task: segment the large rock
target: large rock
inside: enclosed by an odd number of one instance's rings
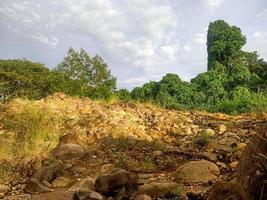
[[[28,182],[26,187],[25,190],[27,193],[34,194],[42,193],[47,192],[52,192],[53,190],[43,185],[39,180],[35,178],[31,178]]]
[[[55,157],[61,160],[65,160],[80,159],[84,157],[86,152],[84,147],[80,145],[76,144],[63,144],[61,145],[55,149],[54,149],[53,153],[54,157]]]
[[[79,193],[79,192],[82,193],[89,193],[94,190],[95,181],[92,177],[88,177],[75,184],[70,188],[69,187],[69,191]]]
[[[102,200],[105,198],[102,195],[94,191],[92,191],[88,193],[86,192],[74,193],[73,198],[73,200]]]
[[[102,194],[110,196],[116,196],[124,187],[128,194],[133,192],[135,188],[136,188],[138,183],[138,179],[136,175],[126,171],[122,172],[119,172],[114,174],[108,175],[104,175],[97,178],[94,188],[95,188],[95,191],[99,192]]]
[[[141,186],[137,192],[136,195],[140,195],[142,194],[147,195],[153,198],[161,198],[167,195],[176,195],[178,196],[180,192],[180,187],[177,183],[171,182],[168,182],[164,183],[151,183],[144,185]]]
[[[174,174],[175,181],[179,183],[194,183],[207,182],[216,178],[220,173],[220,171],[217,165],[211,162],[205,160],[202,160],[198,161],[192,161],[179,167]]]
[[[62,175],[63,171],[63,166],[60,164],[52,164],[54,165],[46,166],[42,167],[42,168],[35,172],[32,178],[36,178],[37,179],[41,182],[46,181],[50,183],[53,180],[57,177]]]

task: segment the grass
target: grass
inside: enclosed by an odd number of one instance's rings
[[[36,107],[32,105],[26,105],[21,111],[15,112],[9,111],[4,119],[2,119],[0,123],[3,124],[4,132],[1,136],[1,138],[6,138],[6,142],[1,144],[0,151],[0,156],[4,157],[25,156],[25,157],[41,155],[45,154],[55,147],[57,146],[61,130],[62,121],[51,113],[44,109]]]
[[[196,143],[202,147],[209,143],[210,141],[212,136],[205,130],[202,130],[197,136]]]
[[[9,177],[12,173],[12,166],[8,163],[3,163],[1,164],[0,165],[0,183]]]

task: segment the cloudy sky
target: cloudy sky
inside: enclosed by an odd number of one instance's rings
[[[140,85],[150,80],[159,80],[165,73],[178,73],[183,80],[189,80],[197,74],[206,70],[206,33],[209,22],[218,19],[223,19],[233,25],[239,26],[247,37],[247,44],[244,48],[248,50],[256,50],[263,59],[267,60],[267,0],[0,0],[0,59],[25,58],[43,63],[50,68],[54,67],[63,59],[69,47],[77,49],[83,48],[91,55],[99,54],[107,62],[112,73],[118,80],[118,88],[124,87],[129,88]]]

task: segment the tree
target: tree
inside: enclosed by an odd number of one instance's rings
[[[231,26],[224,21],[222,20],[216,20],[218,21],[211,22],[209,25],[207,37],[207,41],[208,63],[208,70],[212,69],[214,62],[218,62],[226,66],[227,67],[229,63],[230,62],[240,55],[242,46],[244,46],[246,42],[246,38],[241,32],[240,28],[239,28],[235,26]]]
[[[119,99],[123,101],[129,101],[131,99],[131,95],[129,91],[126,89],[120,89],[117,93]]]
[[[56,67],[55,71],[60,73],[66,76],[72,80],[75,80],[79,85],[78,90],[80,91],[78,92],[80,96],[88,96],[92,98],[98,98],[109,99],[112,95],[116,87],[116,80],[111,74],[109,70],[107,65],[100,56],[97,55],[92,58],[85,50],[81,49],[80,51],[76,51],[72,48],[70,48],[67,53],[67,55],[60,64]]]

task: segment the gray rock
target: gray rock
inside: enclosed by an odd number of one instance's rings
[[[53,190],[43,185],[39,180],[35,178],[31,178],[28,182],[28,183],[25,189],[26,192],[31,194],[35,194],[47,192],[52,192]]]
[[[52,180],[61,175],[62,175],[63,171],[63,165],[59,164],[53,164],[55,165],[46,166],[41,168],[41,169],[34,173],[35,174],[31,177],[37,179],[41,182],[46,181],[50,183]]]
[[[108,175],[104,175],[97,178],[94,188],[95,188],[95,191],[99,192],[102,194],[109,196],[115,196],[120,192],[123,187],[125,188],[127,193],[130,193],[134,191],[138,184],[138,177],[134,174],[124,171],[126,172],[119,172],[114,174]]]
[[[151,183],[144,185],[142,185],[137,192],[136,195],[144,195],[144,194],[149,196],[150,197],[155,198],[159,198],[163,197],[168,194],[180,195],[178,194],[180,191],[180,187],[177,183],[173,182],[167,182],[163,183],[153,182],[155,183]]]
[[[54,157],[55,157],[61,160],[65,160],[80,159],[84,157],[86,152],[84,147],[80,145],[76,144],[63,144],[61,145],[55,149],[54,149],[53,153]]]
[[[86,178],[75,184],[70,188],[69,187],[69,191],[78,193],[81,192],[89,193],[94,190],[95,180],[93,178],[89,177]]]

